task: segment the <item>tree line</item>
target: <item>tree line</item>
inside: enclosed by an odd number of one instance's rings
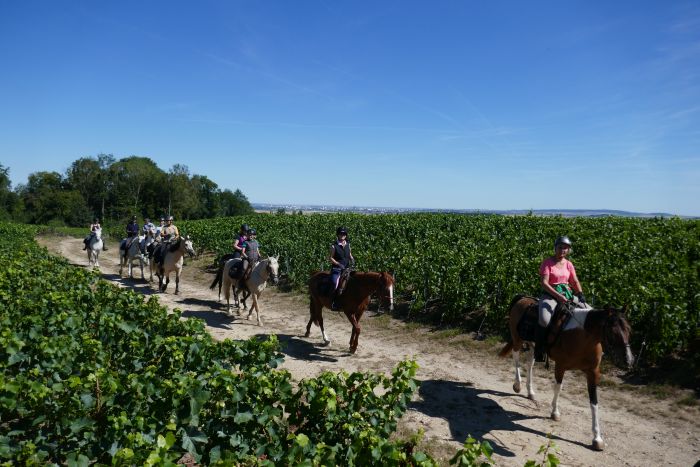
[[[112,154],[101,154],[95,157],[85,157],[75,160],[63,174],[53,171],[41,171],[30,174],[26,184],[19,184],[13,190],[9,174],[10,168],[0,164],[0,220],[11,220],[24,223],[54,225],[83,226],[97,216],[103,222],[121,222],[135,215],[141,220],[145,217],[156,219],[162,216],[172,215],[177,219],[198,219],[249,214],[254,211],[247,197],[239,190],[220,189],[216,183],[203,175],[191,174],[185,165],[177,164],[167,171],[160,169],[154,161],[147,157],[131,156],[117,160]]]

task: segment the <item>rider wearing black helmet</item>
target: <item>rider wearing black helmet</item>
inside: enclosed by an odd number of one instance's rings
[[[247,233],[247,239],[244,243],[244,249],[242,254],[243,262],[242,270],[244,271],[242,280],[247,281],[253,268],[260,259],[259,244],[256,238],[257,233],[255,229],[249,229]]]
[[[335,312],[339,309],[339,305],[336,301],[343,291],[344,283],[340,288],[339,285],[341,274],[347,267],[354,264],[354,258],[351,251],[349,240],[347,239],[348,231],[346,227],[341,226],[336,229],[336,233],[337,239],[330,245],[329,259],[331,263],[331,281],[334,288],[332,304],[332,308]]]
[[[233,258],[240,258],[244,252],[245,246],[244,245],[248,238],[247,236],[250,229],[247,224],[242,224],[239,230],[238,234],[234,240],[233,245]]]
[[[567,258],[571,251],[572,243],[568,236],[559,236],[554,243],[555,254],[547,258],[541,263],[539,272],[541,279],[541,284],[543,292],[539,300],[539,325],[536,332],[536,338],[535,357],[536,361],[544,361],[544,349],[547,327],[557,305],[573,302],[580,308],[588,308],[574,266]]]

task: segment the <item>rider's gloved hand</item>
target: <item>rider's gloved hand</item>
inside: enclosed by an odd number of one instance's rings
[[[584,295],[583,292],[579,292],[577,295],[577,297],[579,301],[579,303],[583,304],[587,303]]]

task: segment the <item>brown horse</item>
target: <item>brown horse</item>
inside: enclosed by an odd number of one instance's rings
[[[344,291],[336,300],[352,325],[352,331],[350,341],[350,352],[355,354],[361,329],[359,322],[370,301],[370,297],[373,293],[377,292],[383,305],[388,305],[389,309],[393,311],[393,294],[394,278],[387,272],[353,272],[350,276]],[[321,329],[324,342],[328,344],[330,340],[324,331],[322,311],[323,307],[331,309],[332,298],[329,292],[332,288],[329,272],[318,272],[313,274],[309,282],[310,304],[310,319],[307,325],[305,337],[309,337],[312,323],[318,325]]]
[[[608,352],[623,351],[628,366],[632,365],[634,359],[629,345],[631,330],[625,316],[626,307],[620,310],[607,306],[603,309],[575,310],[570,320],[565,324],[553,343],[547,350],[548,356],[555,361],[555,383],[551,417],[555,422],[560,420],[558,401],[564,375],[567,370],[582,370],[586,376],[592,416],[593,449],[603,450],[604,444],[600,428],[598,414],[597,386],[600,382],[600,366],[604,346]],[[498,356],[505,357],[512,350],[515,367],[515,381],[513,386],[514,392],[519,393],[521,388],[519,356],[525,342],[518,334],[518,324],[526,313],[536,320],[537,314],[537,299],[518,295],[514,298],[509,308],[509,324],[512,341],[501,350]],[[534,364],[534,351],[531,357],[527,380],[528,398],[535,400],[535,393],[532,383],[532,376]]]

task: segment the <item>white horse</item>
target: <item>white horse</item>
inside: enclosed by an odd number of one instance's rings
[[[145,281],[144,270],[144,263],[145,259],[140,248],[140,245],[143,240],[139,237],[134,239],[130,244],[128,239],[127,242],[128,247],[124,250],[120,249],[120,264],[119,275],[122,276],[123,268],[128,265],[128,277],[133,280],[133,262],[138,260],[141,271],[141,278]]]
[[[147,231],[146,234],[140,237],[139,236],[140,240],[141,251],[146,252],[148,251],[148,247],[153,243],[156,241],[155,234],[155,233],[151,231]]]
[[[262,325],[258,303],[258,299],[267,285],[267,280],[271,277],[274,285],[278,283],[278,277],[279,267],[278,256],[274,256],[260,261],[254,266],[249,278],[244,284],[246,289],[245,294],[242,300],[245,308],[247,308],[245,300],[251,294],[253,298],[253,303],[249,311],[247,318],[249,321],[254,308],[256,312],[258,326]],[[230,296],[232,289],[234,293],[235,302],[238,303],[238,286],[239,281],[230,277],[229,272],[231,266],[240,259],[231,259],[225,264],[223,274],[223,286],[227,304],[227,314],[230,314]],[[240,307],[237,312],[240,316]]]
[[[87,254],[88,258],[89,266],[94,267],[99,267],[99,263],[98,260],[100,252],[103,247],[103,241],[101,237],[101,229],[96,229],[90,239],[87,246]]]
[[[174,271],[176,275],[175,279],[176,283],[175,295],[179,294],[179,282],[184,260],[184,254],[188,253],[191,257],[196,255],[190,236],[178,238],[176,241],[155,247],[158,248],[164,247],[162,265],[155,262],[155,254],[149,260],[150,274],[149,282],[153,282],[153,275],[154,269],[159,280],[159,284],[158,288],[160,292],[165,292],[169,283],[169,274]]]

